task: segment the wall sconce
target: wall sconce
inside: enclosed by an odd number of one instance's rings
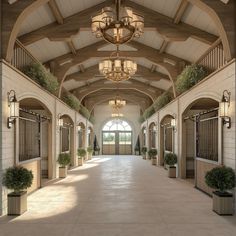
[[[87,132],[89,135],[91,132],[91,130],[89,128]]]
[[[153,132],[156,133],[157,131],[157,126],[155,124],[153,127]]]
[[[228,90],[224,90],[223,93],[222,99],[219,105],[219,115],[222,119],[223,121],[223,125],[227,125],[226,126],[228,129],[231,128],[231,119],[228,115],[228,111],[230,104],[230,98],[231,94]]]
[[[176,116],[175,114],[171,120],[171,126],[176,133],[176,124],[177,126],[176,121]]]
[[[79,131],[81,131],[81,126],[79,124],[77,127],[78,132]]]
[[[11,128],[13,124],[17,117],[18,119],[19,115],[19,103],[16,98],[16,94],[14,90],[9,90],[11,91],[7,93],[8,97],[8,106],[10,110],[10,114],[7,120],[7,127],[10,129]]]
[[[146,134],[146,129],[145,130],[144,128],[143,133]]]
[[[64,124],[62,117],[61,119],[61,114],[59,112],[58,117],[58,125],[59,127],[63,127],[63,123]]]

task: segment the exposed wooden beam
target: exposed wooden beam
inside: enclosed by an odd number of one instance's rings
[[[183,23],[177,25],[174,23],[172,18],[163,15],[157,12],[142,6],[131,1],[127,0],[124,5],[131,7],[140,14],[144,15],[145,21],[145,27],[148,29],[152,29],[156,30],[165,38],[169,41],[184,41],[190,37],[200,40],[206,43],[210,44],[215,41],[217,37],[209,33],[187,24]],[[104,7],[112,5],[114,1],[110,0],[106,1],[64,19],[64,24],[60,25],[56,25],[53,23],[45,26],[41,28],[26,34],[20,37],[19,40],[25,45],[33,43],[43,38],[48,38],[52,41],[65,40],[65,39],[77,34],[79,31],[86,30],[91,30],[91,23],[90,16],[94,15]]]
[[[162,53],[164,52],[168,45],[168,41],[164,40],[159,50],[161,54]]]
[[[184,13],[188,6],[188,1],[186,0],[182,0],[180,3],[179,7],[178,8],[174,17],[174,23],[176,24],[180,23],[182,17]]]
[[[68,40],[70,41],[67,41],[67,44],[69,48],[72,53],[72,54],[76,55],[76,49],[74,44],[72,40]]]
[[[51,0],[48,2],[49,8],[50,6],[51,11],[53,14],[58,24],[63,24],[64,22],[63,16],[62,15],[57,4],[55,0]]]
[[[98,91],[102,89],[133,89],[140,92],[145,94],[150,97],[153,101],[164,91],[162,90],[157,88],[149,85],[144,84],[144,83],[133,80],[129,80],[128,82],[124,83],[115,83],[109,82],[106,80],[100,80],[85,86],[81,87],[71,90],[72,93],[79,98],[80,102],[81,101],[88,95],[94,92]]]

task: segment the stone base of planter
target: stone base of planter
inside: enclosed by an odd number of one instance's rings
[[[146,160],[146,156],[143,156],[143,159]]]
[[[63,178],[67,177],[67,167],[59,167],[59,178]]]
[[[78,158],[78,166],[82,166],[83,164],[83,158]]]
[[[91,160],[92,158],[92,154],[88,154],[88,160]]]
[[[152,159],[152,165],[157,165],[157,159]]]
[[[213,192],[213,211],[220,215],[233,215],[234,211],[233,194],[227,193],[223,194],[217,191]]]
[[[168,177],[171,178],[176,178],[176,167],[170,167],[169,165],[168,172]]]
[[[8,194],[8,215],[20,215],[27,211],[27,192],[25,191],[21,191],[23,192],[17,193],[18,194],[12,193]]]

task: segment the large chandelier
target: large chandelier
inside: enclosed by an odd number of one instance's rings
[[[99,70],[101,74],[105,76],[105,78],[114,82],[118,82],[127,80],[133,76],[136,73],[137,69],[137,64],[133,61],[131,59],[127,59],[119,57],[119,46],[117,46],[116,56],[112,58],[112,54],[111,57],[108,59],[106,59],[99,63]]]
[[[133,12],[131,8],[125,7],[121,7],[121,0],[116,0],[115,7],[116,7],[115,11],[110,7],[103,8],[100,14],[96,16],[92,17],[92,23],[91,27],[93,32],[97,38],[102,38],[108,42],[114,44],[121,44],[125,43],[129,41],[134,37],[139,38],[143,32],[144,24],[144,18],[140,15]]]
[[[126,105],[126,101],[121,99],[117,97],[117,98],[110,100],[109,101],[109,105],[113,107],[114,108],[121,108]]]

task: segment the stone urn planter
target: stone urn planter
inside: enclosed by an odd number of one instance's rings
[[[70,163],[71,161],[71,157],[69,153],[60,153],[58,157],[57,163],[58,162],[60,166],[59,169],[59,178],[66,178],[67,176],[67,167]]]
[[[7,187],[9,189],[13,189],[14,191],[13,192],[8,194],[8,215],[20,215],[27,211],[27,191],[24,191],[32,185],[33,177],[32,171],[30,171],[27,169],[20,166],[15,166],[7,169],[5,173],[3,175],[3,185]]]
[[[91,160],[92,158],[92,154],[94,150],[93,149],[90,145],[89,147],[87,147],[88,160]]]
[[[146,160],[147,147],[143,146],[145,147],[142,147],[142,155],[144,160]]]
[[[153,160],[152,161],[152,165],[157,165],[157,149],[153,148],[149,150],[148,153],[149,159]]]
[[[168,165],[168,177],[171,178],[176,178],[176,169],[175,165],[177,162],[177,158],[176,154],[172,153],[166,153],[164,158],[165,164],[165,166]]]
[[[78,157],[78,166],[83,166],[83,158],[82,157]]]
[[[231,168],[223,166],[224,167],[218,167],[214,168],[210,171],[207,172],[205,178],[206,184],[213,189],[217,190],[213,192],[213,208],[212,206],[213,211],[220,215],[233,215],[234,213],[234,198],[232,193],[228,192],[228,190],[230,190],[234,188],[236,179],[235,175],[235,171]]]
[[[86,160],[87,153],[85,149],[84,148],[80,148],[77,150],[78,160],[78,166],[82,166],[83,165],[83,161]]]

